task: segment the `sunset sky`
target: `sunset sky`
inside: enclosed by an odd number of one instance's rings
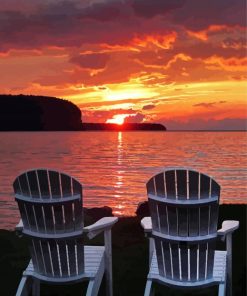
[[[0,0],[0,93],[9,94],[27,94],[53,96],[70,100],[81,109],[83,122],[116,122],[121,119],[127,122],[155,122],[162,123],[169,129],[242,129],[246,126],[247,110],[246,103],[247,83],[246,28],[246,8],[245,0],[70,0]]]

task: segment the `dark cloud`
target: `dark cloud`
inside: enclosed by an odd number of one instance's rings
[[[199,31],[207,28],[211,25],[220,25],[237,26],[237,25],[245,27],[246,25],[245,16],[246,18],[246,4],[245,0],[209,0],[205,1],[191,0],[187,0],[185,5],[181,8],[174,11],[173,18],[172,18],[175,23],[178,23],[189,29],[193,31]]]
[[[136,15],[141,16],[147,18],[153,17],[157,15],[164,15],[171,11],[180,7],[184,5],[186,1],[187,0],[137,0],[133,0],[132,2],[132,6]]]
[[[144,106],[143,106],[142,110],[150,110],[155,108],[156,106],[153,104],[149,104]]]
[[[143,120],[145,117],[146,116],[141,113],[136,113],[135,115],[126,117],[124,120],[125,123],[139,123],[143,122]]]
[[[75,56],[70,59],[70,62],[75,64],[82,68],[91,69],[101,69],[105,67],[110,57],[108,54],[100,53],[98,54],[86,54]]]
[[[190,119],[186,122],[177,120],[164,119],[160,120],[167,128],[169,130],[247,130],[247,120],[244,118],[227,118],[225,119],[218,120],[212,119],[208,120],[198,119]]]
[[[199,103],[192,105],[195,107],[201,107],[210,108],[215,107],[216,104],[223,104],[227,102],[225,101],[219,101],[217,102],[212,102],[208,103],[202,102],[204,103]]]
[[[245,48],[245,50],[247,46],[246,43],[246,39],[244,38],[232,38],[228,37],[230,38],[225,38],[222,43],[223,48],[229,48],[238,49]]]
[[[216,103],[214,102],[210,103],[199,103],[192,105],[195,107],[201,107],[210,108],[214,107]]]

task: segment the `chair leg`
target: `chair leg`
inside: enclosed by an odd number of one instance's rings
[[[106,292],[107,296],[113,296],[113,287],[112,268],[112,243],[111,234],[111,230],[109,229],[104,232],[105,248],[105,264],[106,282]]]
[[[94,296],[98,295],[98,293],[102,280],[104,273],[105,266],[104,261],[103,259],[99,267],[97,274],[95,278],[90,280],[88,286],[86,296]],[[108,296],[108,294],[106,295]]]
[[[152,286],[152,280],[147,280],[146,286],[145,289],[144,296],[154,296],[154,288]]]
[[[224,283],[226,282],[222,283],[219,285],[218,292],[218,296],[225,296],[226,288],[226,283]]]
[[[40,294],[40,281],[37,279],[33,279],[32,286],[32,295],[35,296],[39,296]]]
[[[23,276],[19,284],[16,294],[16,296],[28,296],[31,290],[32,277],[31,279],[31,277]]]

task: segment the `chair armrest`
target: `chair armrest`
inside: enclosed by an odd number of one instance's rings
[[[18,231],[22,231],[23,229],[23,222],[21,218],[19,222],[15,227],[15,230]]]
[[[86,227],[84,227],[84,232],[88,234],[86,235],[91,239],[98,235],[99,234],[103,231],[107,230],[113,227],[113,226],[118,220],[118,218],[116,217],[106,217],[102,218],[93,224]]]
[[[222,240],[224,240],[227,235],[232,233],[233,232],[237,229],[239,228],[239,221],[231,220],[225,220],[227,221],[223,221],[222,226],[222,228],[217,231],[217,235],[222,237]]]
[[[15,230],[16,234],[18,237],[22,237],[23,226],[23,222],[21,218],[19,222],[15,227]]]
[[[152,222],[151,217],[144,217],[141,221],[141,226],[143,227],[145,234],[148,234],[152,232]]]

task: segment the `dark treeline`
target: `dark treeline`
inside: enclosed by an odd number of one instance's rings
[[[82,125],[82,129],[86,131],[90,131],[88,130],[95,131],[122,131],[138,131],[136,130],[143,131],[165,131],[166,129],[163,125],[159,124],[145,123],[124,123],[123,125],[104,123],[83,123]]]
[[[15,96],[9,95],[0,95],[0,131],[39,131],[76,130],[81,130],[81,110],[75,105],[69,101],[51,97],[20,95]]]

